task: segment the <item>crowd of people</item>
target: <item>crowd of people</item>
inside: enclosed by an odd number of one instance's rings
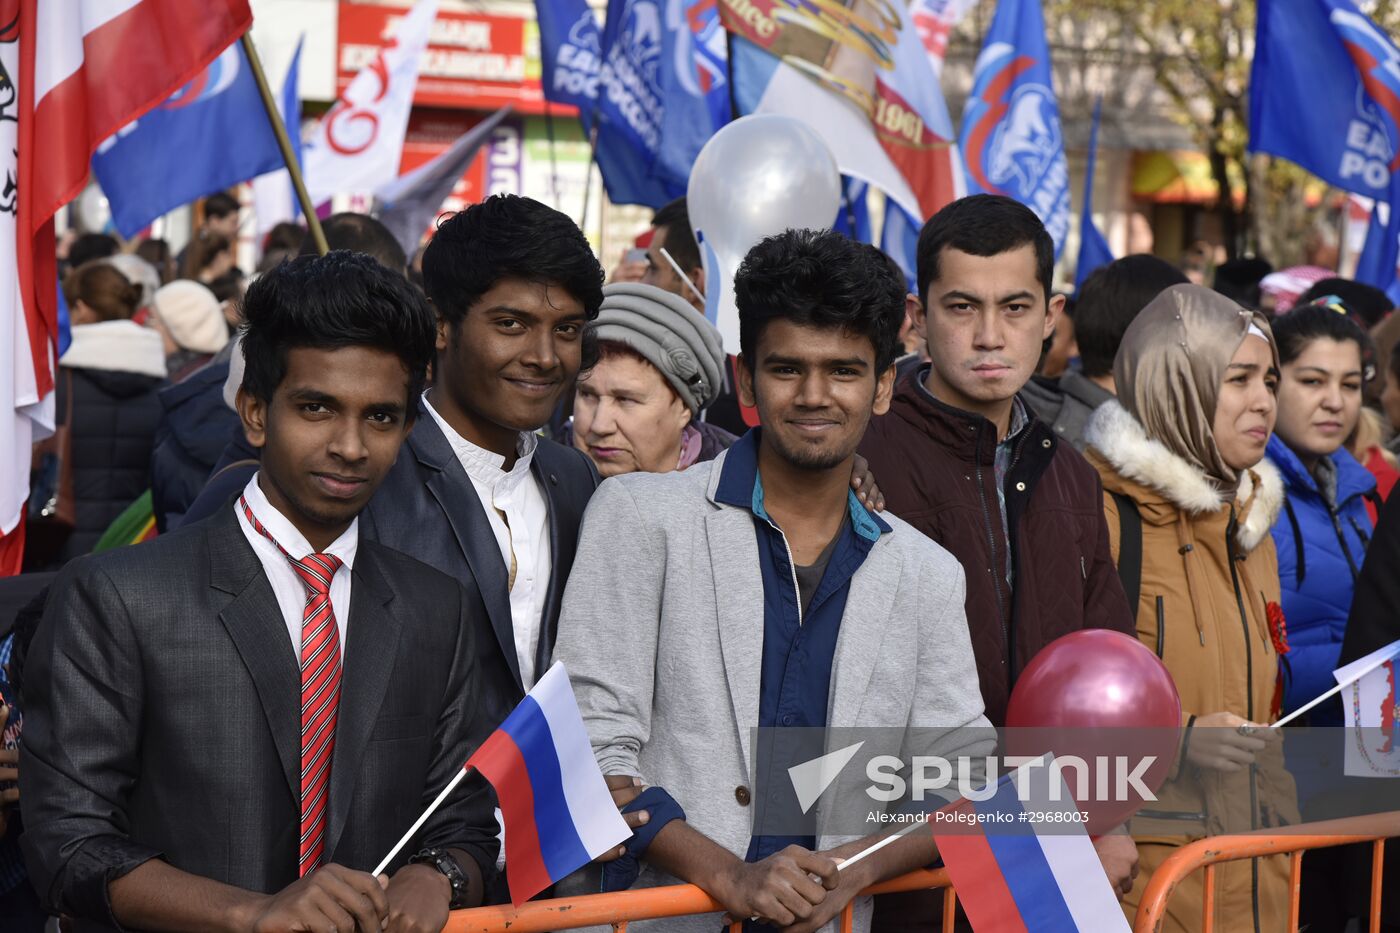
[[[509,901],[492,789],[473,774],[379,879],[367,872],[555,660],[566,662],[599,765],[634,835],[558,893],[694,882],[752,929],[819,930],[854,900],[857,930],[927,930],[940,913],[934,892],[857,898],[863,888],[936,861],[933,835],[912,833],[839,873],[836,866],[876,837],[756,834],[753,728],[936,727],[939,757],[988,755],[1020,674],[1057,637],[1097,627],[1135,636],[1163,661],[1182,699],[1175,777],[1156,803],[1093,843],[1129,918],[1163,859],[1192,837],[1300,823],[1307,790],[1285,767],[1286,732],[1261,729],[1325,691],[1335,668],[1400,638],[1400,506],[1385,501],[1399,474],[1387,439],[1400,425],[1400,330],[1382,292],[1331,276],[1284,296],[1261,260],[1220,266],[1215,285],[1152,256],[1130,255],[1097,269],[1072,297],[1053,288],[1054,243],[1032,210],[1002,196],[964,197],[932,216],[918,239],[916,291],[881,251],[831,231],[791,230],[753,246],[734,279],[741,345],[727,348],[703,311],[707,282],[683,198],[657,212],[641,268],[606,274],[573,220],[527,197],[497,195],[443,220],[413,265],[385,227],[361,214],[331,216],[322,257],[296,227],[273,230],[257,275],[245,277],[233,260],[238,204],[217,194],[183,254],[150,240],[127,252],[94,234],[64,244],[72,341],[59,360],[60,440],[38,449],[25,575],[0,581],[0,685],[13,743],[0,754],[0,928],[37,931],[54,914],[82,929],[441,930],[449,909]],[[1277,856],[1221,866],[1213,890],[1217,929],[1283,930],[1289,902],[1288,862]],[[1303,912],[1310,931],[1342,931],[1368,907],[1344,894],[1359,871],[1344,851],[1304,863]],[[1203,890],[1197,875],[1173,899],[1168,929],[1200,930]],[[715,930],[713,915],[658,921],[656,929]],[[1336,703],[1310,710],[1305,725],[1340,725]],[[1400,930],[1393,859],[1384,924]]]

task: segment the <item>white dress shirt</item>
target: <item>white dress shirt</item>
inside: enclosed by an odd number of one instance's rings
[[[249,522],[240,503],[236,500],[233,505],[242,531],[261,563],[279,605],[296,656],[300,661],[302,630],[308,591],[286,556]],[[353,566],[358,546],[358,517],[345,532],[322,552],[339,558],[344,563],[331,580],[330,597],[338,632],[343,663],[348,618],[350,608]],[[258,483],[259,474],[255,474],[244,488],[243,495],[255,517],[283,549],[294,558],[300,560],[316,552],[294,525],[268,501]]]
[[[511,583],[509,594],[515,648],[524,687],[528,692],[536,678],[535,659],[552,567],[552,559],[548,529],[548,506],[541,486],[529,468],[539,440],[533,433],[522,432],[517,443],[517,459],[511,471],[504,471],[504,457],[480,447],[460,436],[435,410],[424,393],[424,404],[448,441],[478,495],[499,548]]]

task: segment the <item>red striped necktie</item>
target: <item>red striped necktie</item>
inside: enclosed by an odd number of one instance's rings
[[[304,876],[320,865],[324,853],[329,781],[340,692],[341,666],[338,630],[330,597],[331,582],[343,561],[334,555],[314,553],[301,560],[294,559],[255,517],[245,498],[240,496],[240,504],[246,517],[255,530],[272,542],[289,562],[307,591],[301,634],[301,738],[299,875]]]

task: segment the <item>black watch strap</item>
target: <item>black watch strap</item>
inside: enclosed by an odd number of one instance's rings
[[[420,851],[411,857],[410,864],[428,864],[433,866],[447,878],[451,887],[450,909],[460,909],[467,906],[468,885],[467,880],[456,859],[446,849],[429,847]]]

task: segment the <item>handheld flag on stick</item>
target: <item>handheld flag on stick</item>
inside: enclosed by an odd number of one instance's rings
[[[555,663],[496,731],[481,746],[373,872],[378,876],[473,767],[496,789],[504,823],[511,900],[517,906],[631,836],[599,770],[563,663]]]
[[[1338,685],[1310,701],[1272,724],[1270,728],[1278,728],[1292,721],[1331,697],[1339,693],[1346,687],[1371,674],[1400,655],[1400,639],[1362,658],[1334,671],[1333,675]]]
[[[1348,734],[1343,773],[1353,777],[1400,777],[1400,689],[1400,641],[1396,641],[1333,672],[1340,688],[1350,686],[1343,694],[1344,721]]]
[[[1129,933],[1127,921],[1076,810],[1076,806],[1060,772],[1051,770],[1048,756],[1001,778],[992,797],[979,801],[961,800],[934,815],[934,831],[941,855],[970,922],[978,930],[1034,930],[1061,933]],[[961,831],[940,830],[952,826],[961,827]],[[961,819],[945,818],[952,813]]]

